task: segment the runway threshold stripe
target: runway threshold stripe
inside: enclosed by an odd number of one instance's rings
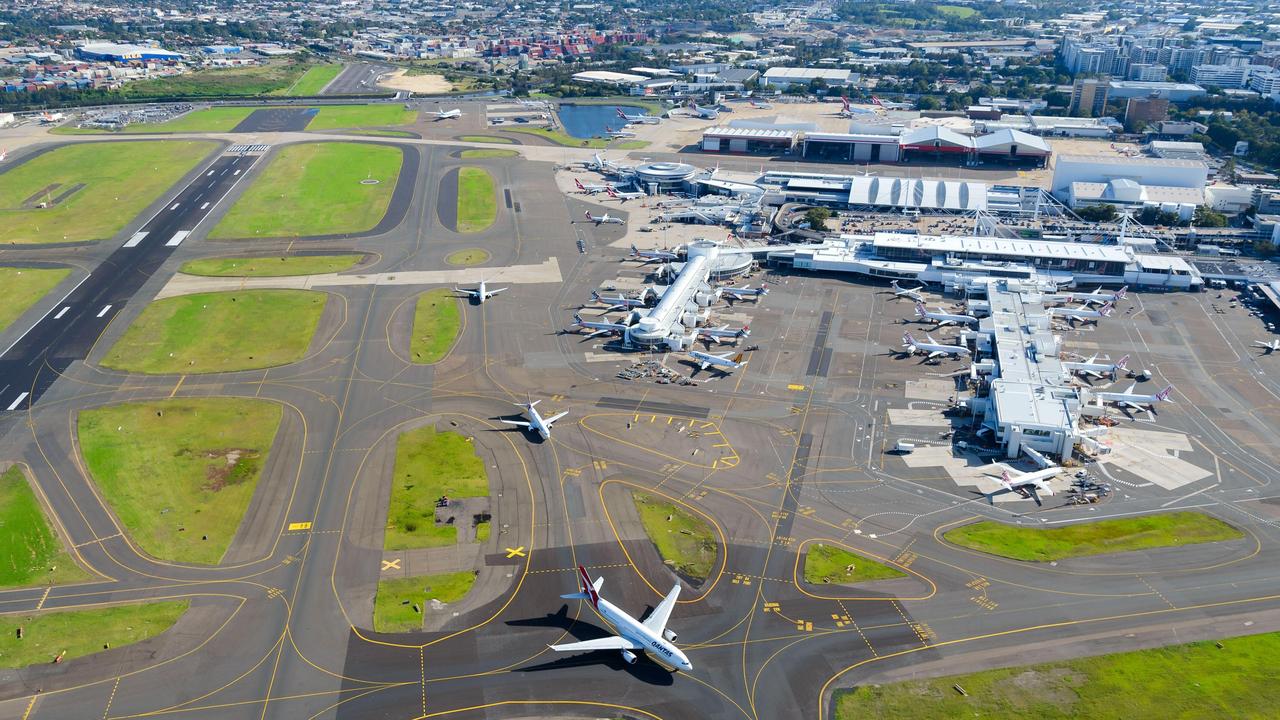
[[[204,202],[200,208],[200,210],[205,210],[209,207],[210,203],[211,202]]]
[[[28,395],[28,392],[23,392],[5,409],[8,411],[12,411],[16,409]]]
[[[206,177],[214,175],[214,171],[212,170],[211,170],[207,173]]]
[[[175,202],[169,209],[171,211],[177,209],[180,205],[182,203],[180,203]]]
[[[167,247],[176,247],[182,243],[190,233],[190,231],[177,231],[174,235],[165,245]]]
[[[109,304],[103,307],[99,312],[96,317],[100,318],[109,312],[113,305]]]
[[[34,324],[0,353],[0,358],[5,355],[42,322],[43,322],[53,310],[51,309]],[[65,294],[52,307],[56,307],[64,301],[91,277],[91,273],[83,278]]]
[[[60,319],[70,310],[70,306],[64,306],[54,317],[54,319]]]
[[[148,231],[141,231],[134,233],[131,237],[122,247],[131,248],[135,247],[141,243],[149,233]]]

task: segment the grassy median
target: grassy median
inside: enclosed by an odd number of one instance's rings
[[[642,493],[634,493],[634,501],[642,524],[648,536],[652,540],[664,562],[681,575],[699,581],[705,580],[710,574],[717,558],[717,546],[711,527],[702,519],[682,506]]]
[[[193,294],[160,300],[149,304],[101,361],[102,366],[126,371],[152,374],[209,373],[257,369],[289,364],[305,356],[329,296],[322,292],[299,290],[253,290]]]
[[[384,103],[360,105],[334,105],[321,107],[306,129],[312,131],[354,128],[383,127],[410,125],[417,121],[418,111],[405,108],[399,103]]]
[[[64,661],[141,641],[158,635],[171,627],[188,608],[190,602],[183,600],[124,605],[86,610],[49,611],[0,617],[0,668],[15,669],[37,664],[51,664],[60,654]],[[22,628],[22,639],[17,638],[18,628]]]
[[[446,356],[457,339],[461,324],[458,301],[451,290],[447,288],[438,288],[424,293],[419,296],[415,309],[410,349],[414,363],[429,364],[438,362]]]
[[[460,152],[460,157],[464,159],[482,159],[519,157],[520,153],[516,150],[502,149],[467,149]]]
[[[453,498],[482,497],[489,494],[488,481],[484,463],[476,454],[469,438],[454,432],[437,432],[434,427],[427,426],[403,433],[398,439],[393,481],[384,544],[385,550],[400,550],[453,545],[457,540],[456,528],[451,525],[437,525],[435,521],[435,503],[442,496]]]
[[[289,96],[317,96],[334,79],[341,73],[344,68],[343,64],[325,64],[312,66],[283,93]]]
[[[1211,641],[930,679],[861,687],[835,693],[836,720],[956,720],[978,718],[1034,718],[1038,720],[1067,720],[1075,717],[1096,720],[1128,720],[1138,718],[1274,718],[1280,699],[1280,634],[1273,633],[1223,640],[1221,649]],[[952,685],[963,687],[968,696],[961,696]]]
[[[804,561],[804,581],[813,584],[852,584],[905,577],[907,574],[897,569],[835,546],[811,544],[808,549]]]
[[[134,123],[126,126],[121,132],[128,133],[153,133],[162,132],[166,133],[201,132],[229,132],[256,110],[262,108],[234,106],[236,107],[215,107],[192,111],[170,120],[157,123]]]
[[[222,277],[269,277],[294,276],[334,273],[350,269],[362,259],[363,254],[337,254],[333,255],[305,255],[261,257],[234,257],[194,260],[184,264],[179,271],[192,275]]]
[[[0,332],[4,331],[27,310],[63,280],[70,272],[70,268],[28,268],[0,267]]]
[[[463,135],[459,137],[459,141],[481,143],[504,144],[515,144],[515,141],[509,138],[497,136],[477,135]]]
[[[421,630],[423,620],[423,610],[428,602],[435,600],[446,604],[461,600],[470,590],[476,578],[475,570],[418,577],[383,580],[379,582],[374,607],[374,631],[388,633]]]
[[[114,405],[80,411],[77,435],[89,472],[106,500],[138,546],[151,555],[164,560],[215,565],[225,553],[241,521],[265,465],[282,416],[281,405],[268,401],[234,398],[183,398]]]
[[[484,263],[492,257],[487,251],[477,248],[468,248],[451,253],[446,258],[446,263],[451,265],[460,266],[472,266]]]
[[[961,526],[943,534],[945,540],[960,546],[990,554],[1022,561],[1053,561],[1067,558],[1238,539],[1244,536],[1239,530],[1211,516],[1196,512],[1175,512],[1137,517],[1097,521],[1052,528],[1012,526],[988,520]]]
[[[41,506],[21,467],[14,466],[0,475],[0,587],[7,588],[68,583],[89,579],[89,575],[74,563],[58,537],[52,530]]]
[[[291,237],[365,232],[374,228],[386,213],[400,172],[403,155],[399,149],[385,145],[351,142],[289,144],[272,157],[269,164],[209,234],[214,238]]]
[[[214,143],[195,141],[141,141],[137,142],[90,142],[64,146],[43,154],[4,173],[0,189],[0,244],[28,244],[109,239],[174,185],[216,147]]]
[[[493,177],[483,168],[463,167],[458,171],[457,230],[462,233],[473,233],[485,230],[496,220],[497,202]]]

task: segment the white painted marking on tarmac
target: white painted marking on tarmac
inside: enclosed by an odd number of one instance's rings
[[[141,231],[136,233],[122,246],[126,248],[133,248],[140,244],[145,237],[150,233],[146,231]]]
[[[200,208],[201,211],[205,210],[209,207],[210,203],[211,202],[204,202]]]
[[[190,233],[190,231],[179,231],[164,245],[167,247],[175,247],[181,244],[181,243]]]
[[[233,174],[234,175],[239,175],[241,171],[239,170],[241,169],[237,169]]]
[[[180,205],[180,203],[176,202],[168,209],[171,211],[177,209]]]
[[[54,310],[52,308],[25,332],[11,343],[4,351],[0,352],[0,357],[4,356],[41,322]],[[86,275],[83,279],[78,282],[74,287],[58,300],[58,303],[52,307],[56,307],[60,304],[85,282],[92,275]]]
[[[60,319],[70,310],[70,306],[64,306],[54,317],[54,319]]]
[[[104,316],[108,312],[109,312],[113,305],[109,304],[103,307],[97,315],[96,317],[100,318]]]
[[[215,171],[211,170],[206,174],[206,177],[211,176],[215,173],[213,172]]]
[[[29,394],[28,392],[22,392],[7,408],[8,412],[9,411],[15,410]]]

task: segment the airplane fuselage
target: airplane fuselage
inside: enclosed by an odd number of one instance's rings
[[[599,598],[594,607],[598,615],[619,635],[630,640],[643,647],[648,655],[657,662],[670,670],[688,670],[692,668],[687,656],[673,644],[650,629],[627,613],[603,598]]]

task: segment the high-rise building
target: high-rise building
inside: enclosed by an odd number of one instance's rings
[[[1132,132],[1140,131],[1149,124],[1168,119],[1169,100],[1156,97],[1148,97],[1146,98],[1131,98],[1127,101],[1124,122],[1126,129]]]
[[[1082,117],[1099,117],[1105,114],[1108,91],[1109,77],[1101,78],[1084,78],[1078,79],[1074,82],[1069,114]]]

